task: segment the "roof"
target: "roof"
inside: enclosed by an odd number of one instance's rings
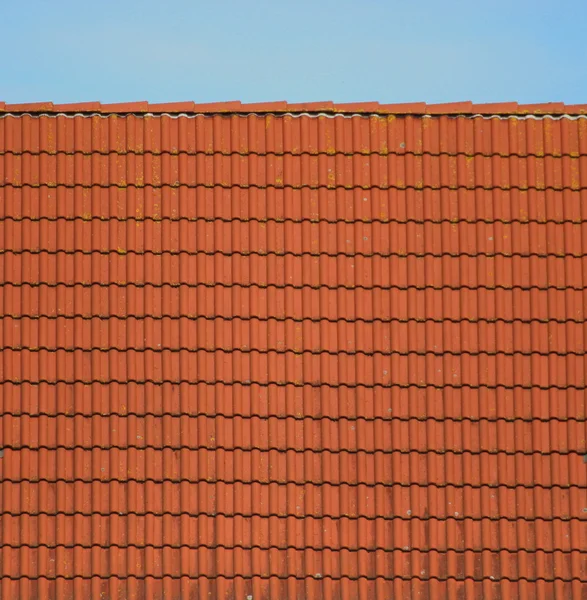
[[[587,582],[586,346],[587,268],[587,121],[583,107],[496,105],[486,111],[467,103],[453,107],[356,105],[233,105],[224,112],[215,105],[3,105],[0,120],[0,419],[0,598],[224,599],[555,598],[581,598]]]

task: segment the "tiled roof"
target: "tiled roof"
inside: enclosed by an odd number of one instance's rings
[[[587,271],[587,121],[583,107],[495,105],[485,111],[470,103],[452,107],[364,105],[364,115],[356,105],[230,105],[225,114],[215,105],[0,105],[0,339],[3,347],[0,365],[0,598],[209,599],[566,599],[584,597],[587,587],[586,343]]]

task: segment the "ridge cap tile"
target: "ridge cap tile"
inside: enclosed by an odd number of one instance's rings
[[[149,105],[148,101],[138,101],[134,102],[129,102],[101,104],[101,112],[114,112],[137,113],[144,113],[149,112]]]
[[[567,105],[565,106],[565,110],[573,113],[580,114],[587,114],[587,104],[570,104],[572,105]]]
[[[57,112],[101,112],[102,108],[102,104],[97,101],[93,102],[68,103],[60,104],[53,104],[53,110]]]
[[[487,114],[517,114],[519,106],[517,102],[502,102],[500,103],[489,103],[473,104],[472,109],[472,113]]]
[[[470,114],[472,111],[473,103],[470,101],[465,101],[461,102],[455,102],[435,104],[427,104],[426,113],[431,115],[438,114]]]
[[[380,104],[377,102],[350,102],[348,103],[338,103],[334,104],[334,111],[339,112],[350,113],[348,112],[357,113],[374,113],[380,110]]]
[[[521,114],[533,114],[537,115],[546,114],[560,114],[565,112],[565,104],[561,102],[553,102],[549,103],[523,104],[518,105],[518,112]]]
[[[380,105],[381,110],[386,113],[393,114],[419,114],[423,115],[427,113],[426,112],[427,104],[424,102],[414,102],[410,103],[400,103],[384,104]]]
[[[264,112],[284,112],[288,110],[288,103],[285,101],[277,101],[275,102],[265,102],[249,103],[245,103],[240,106],[240,109],[244,111],[249,111],[253,112],[257,111]]]
[[[197,113],[230,112],[238,112],[241,108],[243,104],[239,101],[226,101],[222,102],[202,103],[195,103],[194,111]]]
[[[37,102],[33,103],[21,103],[5,104],[5,110],[9,112],[11,111],[20,112],[43,112],[47,111],[50,112],[54,110],[54,104],[50,102]]]
[[[173,102],[157,103],[149,104],[149,112],[153,112],[155,113],[159,112],[166,113],[164,112],[177,113],[190,113],[195,111],[196,104],[192,101],[183,101],[181,102]]]
[[[319,112],[334,111],[335,104],[331,101],[320,101],[322,102],[292,103],[287,105],[288,110],[292,112]]]

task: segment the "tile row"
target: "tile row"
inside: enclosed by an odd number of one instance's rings
[[[158,488],[163,498],[179,489],[181,483],[216,482],[220,485],[283,489],[313,489],[320,497],[322,487],[327,487],[335,497],[364,498],[366,515],[375,517],[377,513],[374,490],[379,488],[391,502],[394,494],[409,494],[409,488],[414,485],[424,497],[433,493],[469,499],[488,490],[496,493],[494,517],[511,514],[499,501],[500,497],[516,498],[518,492],[531,503],[573,496],[574,508],[567,516],[584,516],[586,475],[583,459],[584,446],[565,453],[534,450],[530,453],[507,451],[457,452],[443,449],[426,451],[332,451],[327,449],[300,451],[291,448],[287,450],[233,449],[216,448],[217,442],[211,437],[196,450],[185,446],[127,448],[112,442],[89,448],[44,447],[39,449],[7,446],[4,450],[3,481],[7,494],[24,492],[41,480],[51,485],[59,481],[66,486],[84,482],[89,490],[96,484],[112,482],[112,494],[131,482]],[[538,517],[562,516],[560,504],[550,508],[538,508]],[[148,432],[137,428],[136,445],[152,444]],[[511,515],[526,514],[518,503]],[[460,513],[478,510],[461,506],[454,509]],[[117,426],[124,428],[123,420]]]
[[[426,519],[401,517],[350,518],[304,517],[254,514],[250,516],[194,513],[184,510],[179,513],[131,513],[120,511],[111,513],[93,514],[42,513],[33,515],[4,513],[1,543],[4,548],[39,547],[51,550],[75,547],[126,547],[130,549],[197,548],[267,549],[325,551],[385,550],[390,553],[398,550],[429,551],[432,556],[444,553],[464,554],[494,552],[534,552],[538,555],[529,558],[529,562],[542,559],[541,553],[570,554],[587,541],[578,520],[542,520],[474,519],[467,517],[440,519],[432,517]],[[221,531],[224,543],[214,543]]]
[[[110,448],[133,452],[138,456],[167,449],[200,451],[206,449],[242,456],[260,454],[275,459],[283,452],[287,461],[301,454],[308,460],[329,462],[339,460],[362,461],[371,453],[423,453],[454,454],[454,460],[471,461],[485,460],[484,453],[515,455],[562,454],[587,453],[585,418],[571,417],[566,420],[538,421],[504,420],[408,419],[395,417],[392,413],[369,420],[298,418],[294,415],[269,418],[233,416],[227,411],[212,415],[122,416],[95,412],[90,415],[78,414],[40,415],[3,413],[0,446],[16,449],[73,449],[82,451],[75,460],[90,456],[93,449]]]
[[[0,364],[0,377],[6,380],[29,382],[119,382],[192,383],[262,385],[327,387],[338,386],[354,387],[361,386],[397,386],[493,388],[500,387],[509,388],[522,387],[586,389],[587,354],[550,355],[458,354],[431,355],[405,354],[376,355],[346,354],[289,354],[214,350],[117,350],[110,348],[89,350],[23,350],[3,348]]]
[[[311,572],[314,577],[335,579],[364,577],[391,579],[395,577],[445,580],[451,578],[482,580],[489,579],[563,581],[584,580],[587,575],[587,563],[577,549],[573,553],[536,551],[500,552],[468,550],[464,552],[403,549],[391,550],[321,550],[286,548],[237,548],[214,544],[212,548],[204,546],[190,547],[151,547],[145,548],[108,546],[36,548],[18,549],[4,548],[2,577],[87,577],[168,577],[179,578],[184,576],[231,577],[274,576],[286,579],[290,577],[304,578]]]
[[[163,423],[166,417],[201,417],[239,419],[260,418],[260,422],[252,421],[260,433],[280,420],[313,421],[328,420],[346,425],[346,421],[400,420],[408,427],[427,427],[427,421],[453,421],[445,427],[462,427],[458,423],[502,420],[514,422],[514,427],[526,428],[528,422],[544,438],[548,437],[547,431],[556,431],[570,421],[586,421],[587,397],[582,390],[532,387],[508,389],[503,387],[472,389],[465,387],[365,387],[320,387],[270,384],[263,386],[256,384],[245,385],[152,383],[136,384],[131,382],[45,383],[32,384],[6,380],[1,383],[0,410],[5,415],[37,417],[41,415],[91,418],[96,417],[156,417],[158,423]],[[406,423],[412,420],[420,421],[419,425]]]
[[[156,187],[58,187],[0,186],[0,217],[33,220],[39,219],[128,220],[135,224],[141,221],[193,220],[226,221],[260,221],[264,223],[308,220],[312,222],[351,223],[428,222],[440,223],[444,221],[456,226],[461,222],[497,224],[556,223],[582,224],[586,220],[587,190],[555,190],[447,189],[367,189],[290,188]]]
[[[413,288],[458,289],[462,287],[488,289],[538,288],[544,290],[549,288],[583,290],[587,285],[587,252],[581,255],[513,256],[480,254],[476,255],[421,255],[398,253],[387,255],[331,255],[313,253],[293,254],[283,250],[252,252],[245,250],[233,253],[199,251],[191,254],[187,252],[137,253],[126,248],[120,247],[103,251],[89,251],[5,250],[0,253],[0,279],[15,286],[24,284],[75,285],[116,285],[233,286],[263,288],[307,287],[317,289],[323,286],[330,290],[343,289],[352,294],[353,288],[391,290]]]
[[[587,170],[587,155],[555,157],[480,156],[416,155],[289,155],[175,155],[131,154],[127,155],[5,154],[0,158],[0,185],[17,187],[62,186],[173,187],[255,187],[330,188],[424,189],[491,188],[526,190],[530,189],[579,190],[587,187],[584,174]]]
[[[310,600],[336,600],[346,597],[361,600],[387,600],[392,597],[408,600],[416,596],[422,600],[466,597],[476,600],[530,600],[536,598],[549,598],[560,600],[581,596],[585,584],[579,579],[567,581],[561,579],[543,580],[473,579],[449,578],[445,580],[395,577],[391,579],[362,577],[357,579],[343,578],[336,580],[309,575],[302,578],[292,577],[285,579],[270,575],[257,575],[245,578],[241,576],[227,578],[220,576],[211,578],[197,575],[175,578],[170,576],[156,577],[73,577],[3,578],[0,583],[0,589],[5,597],[58,599],[65,596],[76,600],[90,598],[109,598],[113,600],[144,600],[152,598],[175,598],[183,600],[209,600],[213,598],[265,598],[306,598]]]
[[[175,598],[183,600],[209,600],[213,598],[245,598],[249,596],[256,598],[306,598],[310,600],[336,600],[347,597],[359,600],[386,600],[392,597],[408,600],[416,596],[422,600],[466,597],[478,600],[530,600],[534,598],[551,598],[555,600],[566,600],[572,597],[580,597],[585,584],[580,580],[565,581],[561,579],[549,580],[539,579],[531,581],[524,579],[515,581],[485,578],[481,580],[452,578],[444,580],[405,579],[397,577],[391,579],[366,577],[355,579],[343,578],[336,580],[311,576],[283,579],[273,576],[256,575],[249,578],[237,576],[233,578],[197,576],[174,578],[169,576],[157,577],[81,577],[32,578],[24,577],[16,579],[4,578],[0,583],[0,589],[5,597],[32,598],[42,597],[51,600],[66,597],[76,600],[90,598],[109,598],[113,600],[144,600],[152,598]]]
[[[50,478],[40,479],[33,469],[31,477],[6,474],[2,490],[2,513],[15,515],[26,513],[57,515],[88,519],[98,519],[102,516],[149,515],[159,521],[164,515],[187,516],[233,516],[290,517],[308,525],[312,520],[335,519],[400,520],[410,523],[420,519],[427,528],[433,519],[450,519],[453,528],[462,529],[466,520],[533,521],[572,520],[573,535],[569,538],[574,547],[584,547],[585,483],[571,486],[515,485],[511,486],[494,484],[484,486],[426,483],[365,484],[258,481],[228,481],[216,479],[139,479],[128,476],[117,478],[102,476],[87,480],[59,477],[50,472]],[[56,456],[54,452],[42,461],[49,471]]]
[[[319,320],[303,319],[209,318],[185,314],[176,317],[128,316],[50,316],[44,315],[0,316],[0,347],[19,349],[78,349],[191,350],[294,353],[329,354],[481,354],[582,354],[587,347],[587,323],[570,319],[565,322],[515,321],[453,321],[378,319],[373,321]]]
[[[401,258],[434,256],[445,259],[467,257],[480,259],[539,256],[564,257],[581,257],[587,254],[587,220],[561,223],[536,221],[524,223],[450,221],[436,222],[381,222],[306,220],[300,222],[271,220],[139,219],[122,220],[80,217],[68,220],[43,218],[32,220],[5,218],[0,221],[0,244],[4,253],[36,252],[115,252],[120,254],[165,253],[224,255],[250,255],[253,260],[258,255],[274,255],[278,257],[310,255],[331,262],[333,258]],[[355,266],[366,271],[371,268],[368,264]],[[332,268],[331,264],[321,266]]]
[[[125,318],[129,315],[158,318],[186,316],[193,319],[199,318],[225,320],[279,321],[312,319],[318,321],[373,321],[377,323],[407,321],[426,322],[469,321],[476,322],[547,321],[584,323],[587,304],[587,288],[553,287],[542,288],[514,286],[508,289],[468,286],[435,288],[430,286],[418,288],[414,286],[381,288],[361,288],[294,286],[272,287],[224,285],[153,283],[119,283],[113,272],[103,278],[111,283],[85,284],[81,283],[29,284],[13,285],[8,274],[4,273],[0,306],[4,315],[17,317],[46,315],[50,317],[78,315]]]
[[[153,116],[52,116],[8,115],[0,118],[0,153],[12,152],[151,153],[251,153],[332,154],[337,153],[360,154],[389,154],[430,153],[538,156],[587,154],[587,119],[493,119],[440,116],[431,118],[383,116],[332,118],[324,116],[223,115],[185,117]]]

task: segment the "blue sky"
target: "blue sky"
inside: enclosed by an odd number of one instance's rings
[[[53,101],[58,102],[147,100],[153,102],[193,100],[200,102],[239,100],[246,102],[285,100],[292,102],[325,100],[398,102],[497,101],[587,103],[587,53],[585,0],[562,1],[530,0],[444,0],[300,0],[294,1],[237,0],[117,1],[28,0],[23,4],[3,2],[0,11],[0,99],[9,102]]]

